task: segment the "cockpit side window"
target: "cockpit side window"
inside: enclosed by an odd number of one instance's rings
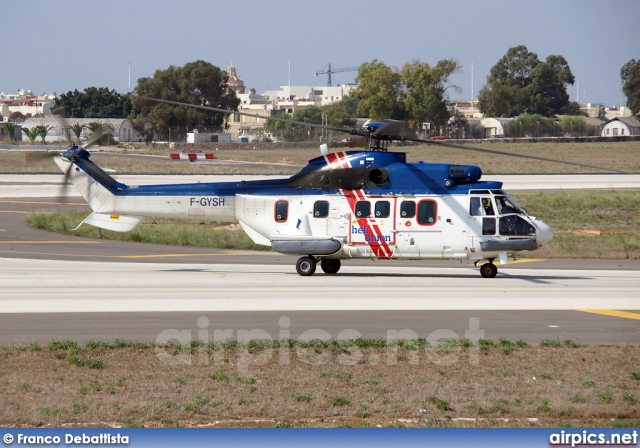
[[[470,199],[469,216],[495,216],[495,214],[491,197],[471,197]]]
[[[519,214],[524,213],[519,206],[515,204],[511,201],[505,196],[496,196],[496,202],[498,210],[501,215],[512,214]]]

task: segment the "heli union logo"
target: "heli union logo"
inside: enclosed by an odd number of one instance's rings
[[[391,242],[391,237],[388,235],[382,235],[374,234],[371,229],[369,225],[365,225],[361,227],[356,226],[352,226],[351,233],[355,235],[363,235],[366,242]]]

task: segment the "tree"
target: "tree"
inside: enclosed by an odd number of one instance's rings
[[[29,139],[31,144],[33,145],[38,135],[38,131],[36,127],[32,127],[34,128],[23,128],[22,130],[26,135]]]
[[[76,137],[77,142],[79,145],[80,141],[80,137],[82,133],[82,131],[87,127],[84,125],[79,124],[81,123],[76,122],[76,123],[70,126],[70,130],[73,132]]]
[[[322,110],[315,106],[307,106],[309,107],[299,108],[294,111],[292,118],[292,120],[307,123],[322,125]],[[311,140],[312,135],[315,137],[319,131],[305,126],[292,124],[287,124],[287,139],[300,140]]]
[[[112,133],[113,129],[110,125],[97,121],[91,122],[84,127],[92,132],[91,136],[97,132],[107,132]],[[99,139],[97,143],[103,142],[109,140],[109,136],[105,135]]]
[[[7,133],[10,145],[11,144],[13,144],[15,139],[15,130],[17,126],[17,124],[12,122],[9,122],[5,123],[5,129]]]
[[[623,88],[623,91],[627,98],[627,106],[632,112],[632,114],[636,115],[640,114],[640,60],[632,59],[621,68],[621,76]]]
[[[456,139],[460,139],[465,138],[466,134],[466,129],[468,125],[468,120],[464,116],[464,115],[458,112],[452,117],[450,121],[446,127],[446,134],[449,138]]]
[[[43,144],[46,144],[46,137],[48,133],[51,128],[51,126],[47,124],[48,125],[39,125],[35,127],[38,136],[40,136],[42,140]]]
[[[354,97],[353,92],[349,92],[340,102],[339,104],[345,108],[350,117],[357,117],[357,111],[358,105],[360,100],[355,96]]]
[[[368,63],[364,63],[360,66],[355,80],[359,85],[353,92],[355,97],[359,99],[357,110],[358,117],[367,117],[373,120],[392,119],[404,119],[403,94],[402,78],[399,72],[375,59]]]
[[[594,133],[593,128],[590,129],[590,126],[586,123],[584,119],[578,116],[569,116],[563,117],[558,121],[562,130],[563,134],[570,136],[582,136],[592,134]]]
[[[410,126],[418,127],[424,122],[432,122],[438,131],[447,124],[450,114],[446,106],[445,97],[448,87],[460,90],[458,86],[447,86],[450,75],[459,70],[459,64],[452,60],[444,60],[438,62],[436,66],[432,68],[429,64],[416,61],[404,65],[401,74],[405,86],[404,105]]]
[[[347,107],[342,102],[333,104],[325,108],[326,122],[329,126],[338,127],[350,128],[354,126],[354,120],[352,119],[352,115]]]
[[[566,89],[566,84],[574,84],[575,79],[564,57],[556,55],[549,55],[545,62],[537,65],[531,72],[532,82],[530,88],[530,105],[528,109],[530,113],[543,115],[549,117],[561,112],[569,103],[569,95]]]
[[[280,135],[281,137],[286,128],[286,123],[274,120],[267,120],[265,127],[268,132],[273,136]],[[291,115],[285,112],[281,112],[273,116],[277,118],[292,120]]]
[[[126,118],[132,111],[133,108],[130,95],[122,95],[115,91],[104,87],[90,87],[81,92],[76,89],[75,91],[61,94],[54,102],[54,108],[59,108],[64,107],[66,116],[70,118],[95,118],[99,117],[118,118]]]
[[[564,57],[557,55],[550,55],[543,64],[536,54],[527,50],[526,46],[521,45],[509,49],[506,54],[492,67],[486,83],[480,91],[478,107],[486,117],[514,117],[526,112],[540,114],[548,116],[559,113],[569,102],[569,97],[566,91],[566,84],[573,84],[574,78]]]
[[[17,122],[21,122],[25,120],[26,119],[25,115],[18,111],[11,113],[10,118],[11,121]]]
[[[235,110],[240,103],[234,92],[228,89],[228,73],[205,61],[199,60],[181,67],[171,66],[165,70],[157,70],[152,78],[139,78],[136,93],[142,97],[155,98],[203,106],[209,106],[224,109]],[[225,114],[193,108],[149,101],[135,96],[132,100],[136,109],[129,117],[133,128],[142,136],[158,135],[167,136],[170,127],[172,134],[176,132],[182,137],[192,130],[197,128],[210,132],[222,131],[226,126]]]
[[[507,135],[513,137],[536,137],[549,136],[553,135],[555,129],[554,120],[555,119],[547,118],[539,114],[531,114],[525,113],[509,123],[505,130]]]

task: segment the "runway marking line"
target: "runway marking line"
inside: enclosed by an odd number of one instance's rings
[[[3,253],[35,255],[48,255],[71,256],[78,258],[84,257],[87,258],[96,258],[96,257],[108,259],[124,259],[147,258],[160,258],[183,257],[207,257],[230,256],[246,256],[250,254],[163,254],[151,255],[129,256],[122,256],[87,254],[52,253],[42,252],[12,251],[4,250],[0,250],[0,254]],[[102,244],[102,242],[94,242],[91,241],[87,242],[66,242],[70,244]],[[57,241],[45,242],[37,241],[39,242],[32,242],[33,244],[38,243],[49,243],[53,244],[58,243],[66,243]],[[15,243],[23,243],[21,242],[12,242]]]
[[[104,243],[100,241],[68,241],[62,240],[60,241],[50,240],[32,241],[20,240],[8,240],[4,241],[0,241],[0,244],[100,244]]]
[[[505,266],[507,266],[510,264],[526,263],[533,262],[538,262],[545,261],[545,259],[519,259],[515,261],[509,261],[509,263]]]
[[[7,203],[26,204],[49,205],[71,205],[84,206],[88,206],[88,204],[87,203],[67,202],[47,202],[27,201],[5,200],[0,200],[0,203]]]
[[[634,313],[622,311],[612,310],[590,310],[584,309],[579,311],[589,313],[618,317],[631,319],[640,320],[640,313]]]
[[[117,256],[117,258],[133,259],[156,258],[165,258],[182,257],[205,256],[229,256],[233,255],[238,256],[245,256],[248,254],[157,254],[153,255],[129,255]]]

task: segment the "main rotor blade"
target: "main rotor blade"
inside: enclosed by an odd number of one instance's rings
[[[160,99],[146,97],[135,95],[131,96],[147,100],[179,106],[193,107],[198,109],[224,113],[229,114],[238,114],[251,117],[280,122],[287,123],[309,127],[343,132],[355,135],[357,131],[353,129],[348,129],[328,126],[292,120],[272,116],[266,117],[262,115],[254,114],[241,111],[231,110],[206,106]]]
[[[517,157],[545,161],[589,168],[613,172],[621,174],[631,174],[630,172],[604,167],[557,159],[531,155],[526,154],[522,154],[479,147],[474,147],[458,144],[439,141],[421,139],[406,137],[404,140],[424,143],[432,145],[481,152],[490,153],[505,156]]]
[[[109,125],[103,123],[100,128],[93,133],[91,135],[85,142],[82,146],[83,150],[88,147],[97,141],[103,136],[108,133],[112,134],[114,132]]]
[[[67,118],[66,113],[67,115],[67,106],[61,106],[52,111],[52,114],[58,116],[61,130],[66,136],[67,142],[71,146],[73,143],[70,134],[70,128],[68,125]]]
[[[385,124],[379,128],[372,134],[374,138],[378,138],[382,139],[386,137],[391,138],[395,137],[400,138],[404,135],[407,124],[405,121],[395,120],[385,120]]]

